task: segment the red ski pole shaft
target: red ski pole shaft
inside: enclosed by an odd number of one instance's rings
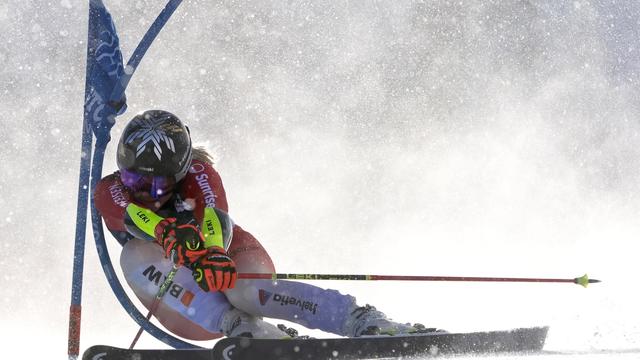
[[[366,280],[372,281],[377,280],[402,281],[448,281],[452,282],[456,281],[461,282],[511,282],[530,283],[534,282],[541,283],[571,283],[581,285],[585,287],[590,283],[597,283],[601,281],[594,279],[589,279],[586,274],[581,277],[575,278],[527,278],[505,277],[470,277],[448,276],[425,276],[403,275],[365,275],[343,274],[327,274],[263,273],[239,273],[237,279],[258,279],[281,280]]]

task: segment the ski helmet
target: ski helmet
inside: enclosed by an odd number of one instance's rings
[[[183,179],[191,165],[192,157],[192,144],[188,129],[174,114],[161,110],[150,110],[135,116],[126,126],[120,138],[117,151],[117,164],[119,169],[135,172],[141,175],[160,176],[172,178],[176,183]]]

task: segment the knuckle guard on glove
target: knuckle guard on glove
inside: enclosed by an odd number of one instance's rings
[[[208,292],[223,291],[234,287],[237,276],[234,261],[226,254],[222,248],[216,247],[208,248],[208,254],[204,256],[194,263],[192,267],[194,279],[203,290]]]
[[[165,252],[165,256],[170,257],[173,251],[176,258],[172,260],[179,265],[188,265],[193,263],[203,256],[207,254],[207,250],[204,244],[204,237],[200,231],[196,226],[189,224],[177,224],[176,218],[167,218],[160,222],[155,229],[156,240],[162,245]]]

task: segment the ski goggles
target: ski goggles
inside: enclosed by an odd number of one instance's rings
[[[135,192],[148,192],[155,200],[172,191],[175,185],[175,179],[172,177],[162,176],[142,175],[130,170],[122,169],[124,170],[120,170],[120,177],[123,184],[127,187]]]

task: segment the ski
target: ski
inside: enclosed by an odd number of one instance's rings
[[[220,339],[212,349],[162,350],[131,350],[101,345],[94,346],[86,350],[83,355],[83,360],[103,360],[126,359],[147,360],[151,359],[164,360],[247,360],[251,359],[274,360],[317,359],[360,359],[393,358],[414,356],[431,357],[442,355],[454,355],[463,354],[486,355],[501,353],[533,353],[542,351],[549,327],[536,327],[502,331],[463,333],[435,333],[406,336],[384,336],[353,338],[303,339],[280,340],[275,339],[229,338]]]

